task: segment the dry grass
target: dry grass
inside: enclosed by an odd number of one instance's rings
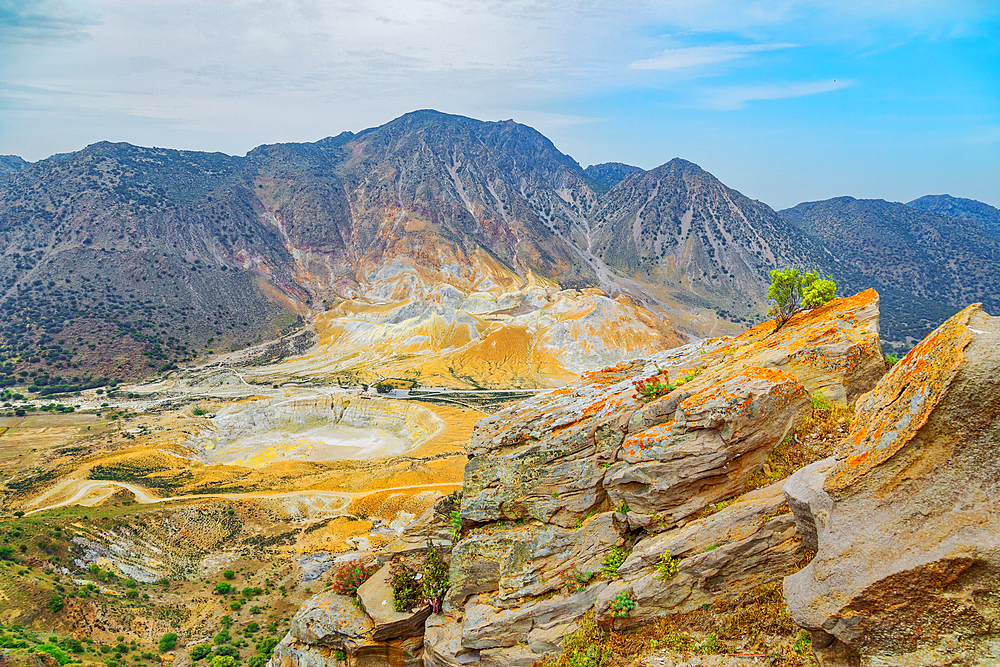
[[[746,492],[767,486],[792,474],[804,466],[832,455],[837,445],[847,434],[853,414],[853,406],[845,406],[820,399],[814,408],[813,413],[793,434],[777,445],[766,460],[762,469],[754,473],[747,481]]]
[[[652,625],[631,633],[607,632],[597,626],[592,611],[582,620],[580,630],[564,638],[564,650],[559,656],[536,663],[536,667],[635,667],[651,654],[665,652],[676,659],[699,655],[725,656],[733,660],[753,656],[767,660],[763,663],[777,667],[806,667],[815,665],[807,635],[795,625],[785,609],[780,581],[759,587],[729,601],[719,600],[711,608],[665,617]]]

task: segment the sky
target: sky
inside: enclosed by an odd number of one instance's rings
[[[380,125],[409,111],[426,108],[488,120],[514,119],[537,129],[584,166],[616,160],[649,169],[678,156],[693,161],[734,188],[777,209],[842,195],[905,202],[922,195],[947,193],[1000,206],[1000,3],[995,0],[814,0],[628,0],[123,0],[0,0],[0,152],[34,161],[103,140],[241,155],[263,143],[306,141]]]

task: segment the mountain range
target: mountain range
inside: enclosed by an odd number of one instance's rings
[[[13,156],[0,157],[0,292],[6,318],[1,327],[5,373],[141,376],[214,351],[238,349],[308,325],[315,327],[329,370],[381,368],[430,383],[484,386],[520,353],[518,371],[494,383],[544,387],[592,366],[702,336],[734,333],[766,317],[769,270],[794,265],[832,275],[844,294],[875,286],[883,296],[883,342],[901,351],[970,300],[996,310],[997,210],[972,200],[926,196],[907,205],[843,198],[804,204],[779,212],[724,185],[696,164],[677,158],[649,171],[616,162],[583,168],[534,129],[511,121],[487,122],[425,110],[405,115],[382,126],[308,143],[264,145],[242,157],[103,142],[31,164]]]

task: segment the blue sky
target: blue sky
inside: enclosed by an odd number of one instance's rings
[[[0,0],[0,152],[35,160],[104,140],[241,154],[262,143],[305,141],[377,125],[413,109],[431,108],[487,120],[514,119],[537,128],[583,165],[616,160],[650,168],[679,156],[695,162],[745,194],[779,208],[840,195],[906,201],[921,195],[947,193],[1000,205],[1000,4],[993,0],[881,0],[874,9],[854,0],[835,2],[696,0],[633,1],[499,0]]]

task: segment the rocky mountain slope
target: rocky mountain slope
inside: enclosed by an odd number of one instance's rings
[[[803,203],[780,214],[805,235],[836,250],[838,257],[878,289],[883,298],[883,340],[907,350],[949,316],[968,303],[981,301],[990,309],[1000,308],[1000,277],[995,269],[1000,263],[1000,240],[966,221],[881,200],[858,200],[847,196],[824,201]]]
[[[967,301],[995,294],[988,270],[997,244],[911,208],[869,210],[855,230],[855,213],[812,204],[792,209],[783,216],[729,188],[697,166],[678,158],[649,172],[615,162],[583,168],[541,134],[514,121],[487,122],[425,110],[355,134],[348,132],[313,143],[263,145],[243,157],[103,143],[31,164],[7,158],[0,184],[0,298],[7,316],[1,328],[8,374],[38,377],[143,376],[160,368],[261,342],[325,316],[321,339],[341,341],[328,367],[351,341],[359,310],[407,312],[414,303],[441,303],[443,310],[421,307],[391,340],[393,364],[440,376],[435,382],[489,385],[489,362],[438,364],[440,354],[484,357],[467,346],[512,345],[525,334],[545,355],[558,357],[575,334],[621,328],[638,341],[624,353],[589,336],[604,364],[690,336],[720,335],[763,320],[769,270],[790,265],[820,268],[848,294],[874,284],[885,290],[883,338],[904,347]],[[577,372],[576,366],[535,364],[525,384],[545,387]],[[576,311],[582,327],[560,327],[533,294],[539,287],[558,312]],[[875,231],[886,218],[900,232],[889,249]],[[465,330],[458,337],[426,331]],[[595,288],[604,295],[575,292]]]
[[[21,157],[13,155],[0,155],[0,178],[10,174],[16,173],[26,167],[29,163],[24,160]]]
[[[592,225],[593,251],[610,267],[641,282],[664,300],[718,309],[724,317],[740,322],[754,321],[766,308],[764,302],[771,268],[791,266],[818,267],[846,282],[843,268],[820,244],[807,239],[765,204],[752,200],[731,189],[693,163],[676,158],[660,167],[624,178],[602,198],[589,217]]]
[[[927,195],[906,203],[909,207],[962,219],[975,221],[981,224],[990,233],[995,236],[1000,236],[1000,209],[972,199],[954,197],[949,195]]]

